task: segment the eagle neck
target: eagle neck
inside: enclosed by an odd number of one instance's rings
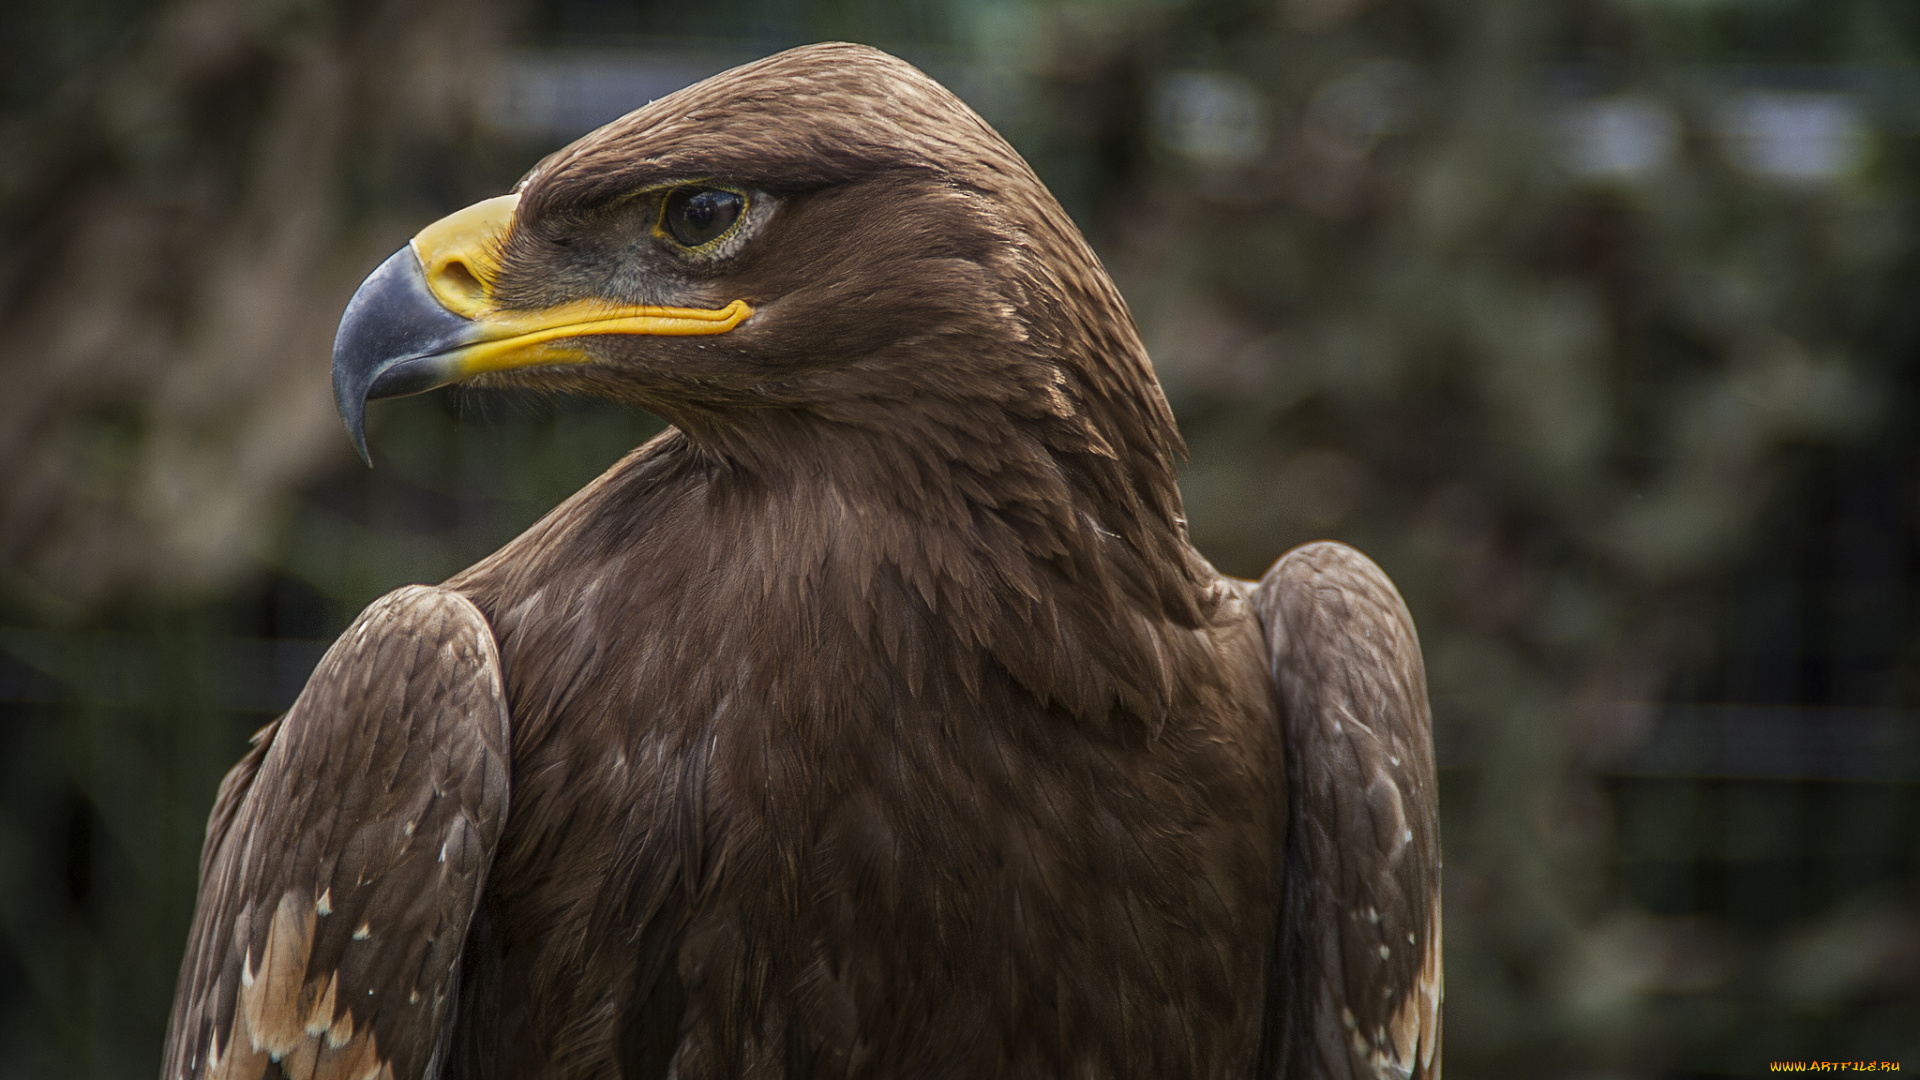
[[[876,654],[950,658],[962,683],[980,660],[1004,670],[1035,695],[1076,715],[1105,720],[1119,711],[1155,724],[1164,716],[1173,679],[1167,635],[1187,633],[1210,617],[1213,576],[1188,545],[1177,513],[1156,516],[1154,502],[1133,493],[1111,454],[1053,414],[995,426],[981,419],[1007,415],[1004,405],[974,411],[925,399],[889,402],[881,416],[860,409],[761,411],[736,429],[690,435],[680,449],[699,465],[709,526],[719,544],[818,587],[774,591],[794,598],[794,608],[766,608],[773,621],[818,626],[820,612],[838,612],[828,623],[878,635]],[[924,647],[899,648],[902,635],[925,637]]]

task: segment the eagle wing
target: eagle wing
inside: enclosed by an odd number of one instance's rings
[[[1382,571],[1362,554],[1339,543],[1321,542],[1296,548],[1276,563],[1252,594],[1264,630],[1285,733],[1290,805],[1286,897],[1275,973],[1269,1049],[1276,1075],[1290,1079],[1436,1078],[1440,1075],[1441,929],[1437,791],[1425,675],[1414,627],[1400,596]]]
[[[256,1080],[275,1063],[286,1080],[408,1080],[433,1074],[441,1036],[448,1029],[464,943],[508,809],[509,717],[495,642],[483,614],[458,593],[418,585],[393,592],[372,605],[327,653],[290,712],[255,736],[255,747],[223,781],[203,850],[198,903],[169,1026],[162,1079]]]

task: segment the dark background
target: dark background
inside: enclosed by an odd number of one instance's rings
[[[217,781],[363,604],[401,583],[436,580],[493,549],[657,428],[658,420],[594,404],[452,390],[373,409],[374,470],[358,465],[332,413],[326,370],[333,324],[357,280],[430,219],[506,188],[541,155],[635,105],[732,64],[815,39],[852,38],[896,51],[951,85],[1020,147],[1089,234],[1133,306],[1193,452],[1184,482],[1195,541],[1226,572],[1255,576],[1289,545],[1330,535],[1366,549],[1399,581],[1423,633],[1438,726],[1446,855],[1447,1067],[1455,1077],[1747,1076],[1780,1058],[1920,1062],[1920,479],[1914,454],[1920,7],[1904,0],[913,0],[718,0],[698,5],[615,0],[14,0],[0,8],[0,1078],[152,1076],[192,903],[200,835]]]

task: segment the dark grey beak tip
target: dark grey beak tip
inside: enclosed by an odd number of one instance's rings
[[[333,387],[336,407],[358,456],[371,468],[372,464],[365,436],[366,399],[366,385],[354,385],[359,382],[339,361],[340,349],[337,341],[333,369]]]
[[[366,403],[370,400],[421,392],[446,383],[452,364],[446,354],[473,340],[478,330],[473,322],[444,308],[429,289],[421,266],[410,245],[400,249],[373,271],[357,290],[343,314],[333,347],[332,378],[336,408],[360,457],[371,466],[365,435]]]

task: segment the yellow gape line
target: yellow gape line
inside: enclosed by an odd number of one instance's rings
[[[464,377],[488,372],[542,364],[586,362],[589,358],[582,351],[556,342],[591,334],[707,335],[727,332],[753,313],[744,301],[736,300],[718,310],[600,304],[583,300],[537,311],[507,311],[475,320],[506,335],[463,347],[457,353]]]
[[[706,335],[728,332],[752,314],[751,307],[738,299],[718,309],[625,305],[603,300],[578,300],[542,309],[499,309],[492,304],[491,286],[499,270],[497,253],[512,226],[520,195],[512,194],[482,201],[437,221],[410,241],[431,293],[447,310],[474,321],[480,334],[456,352],[460,377],[533,365],[583,362],[588,359],[579,349],[556,344],[567,339],[599,334]]]

